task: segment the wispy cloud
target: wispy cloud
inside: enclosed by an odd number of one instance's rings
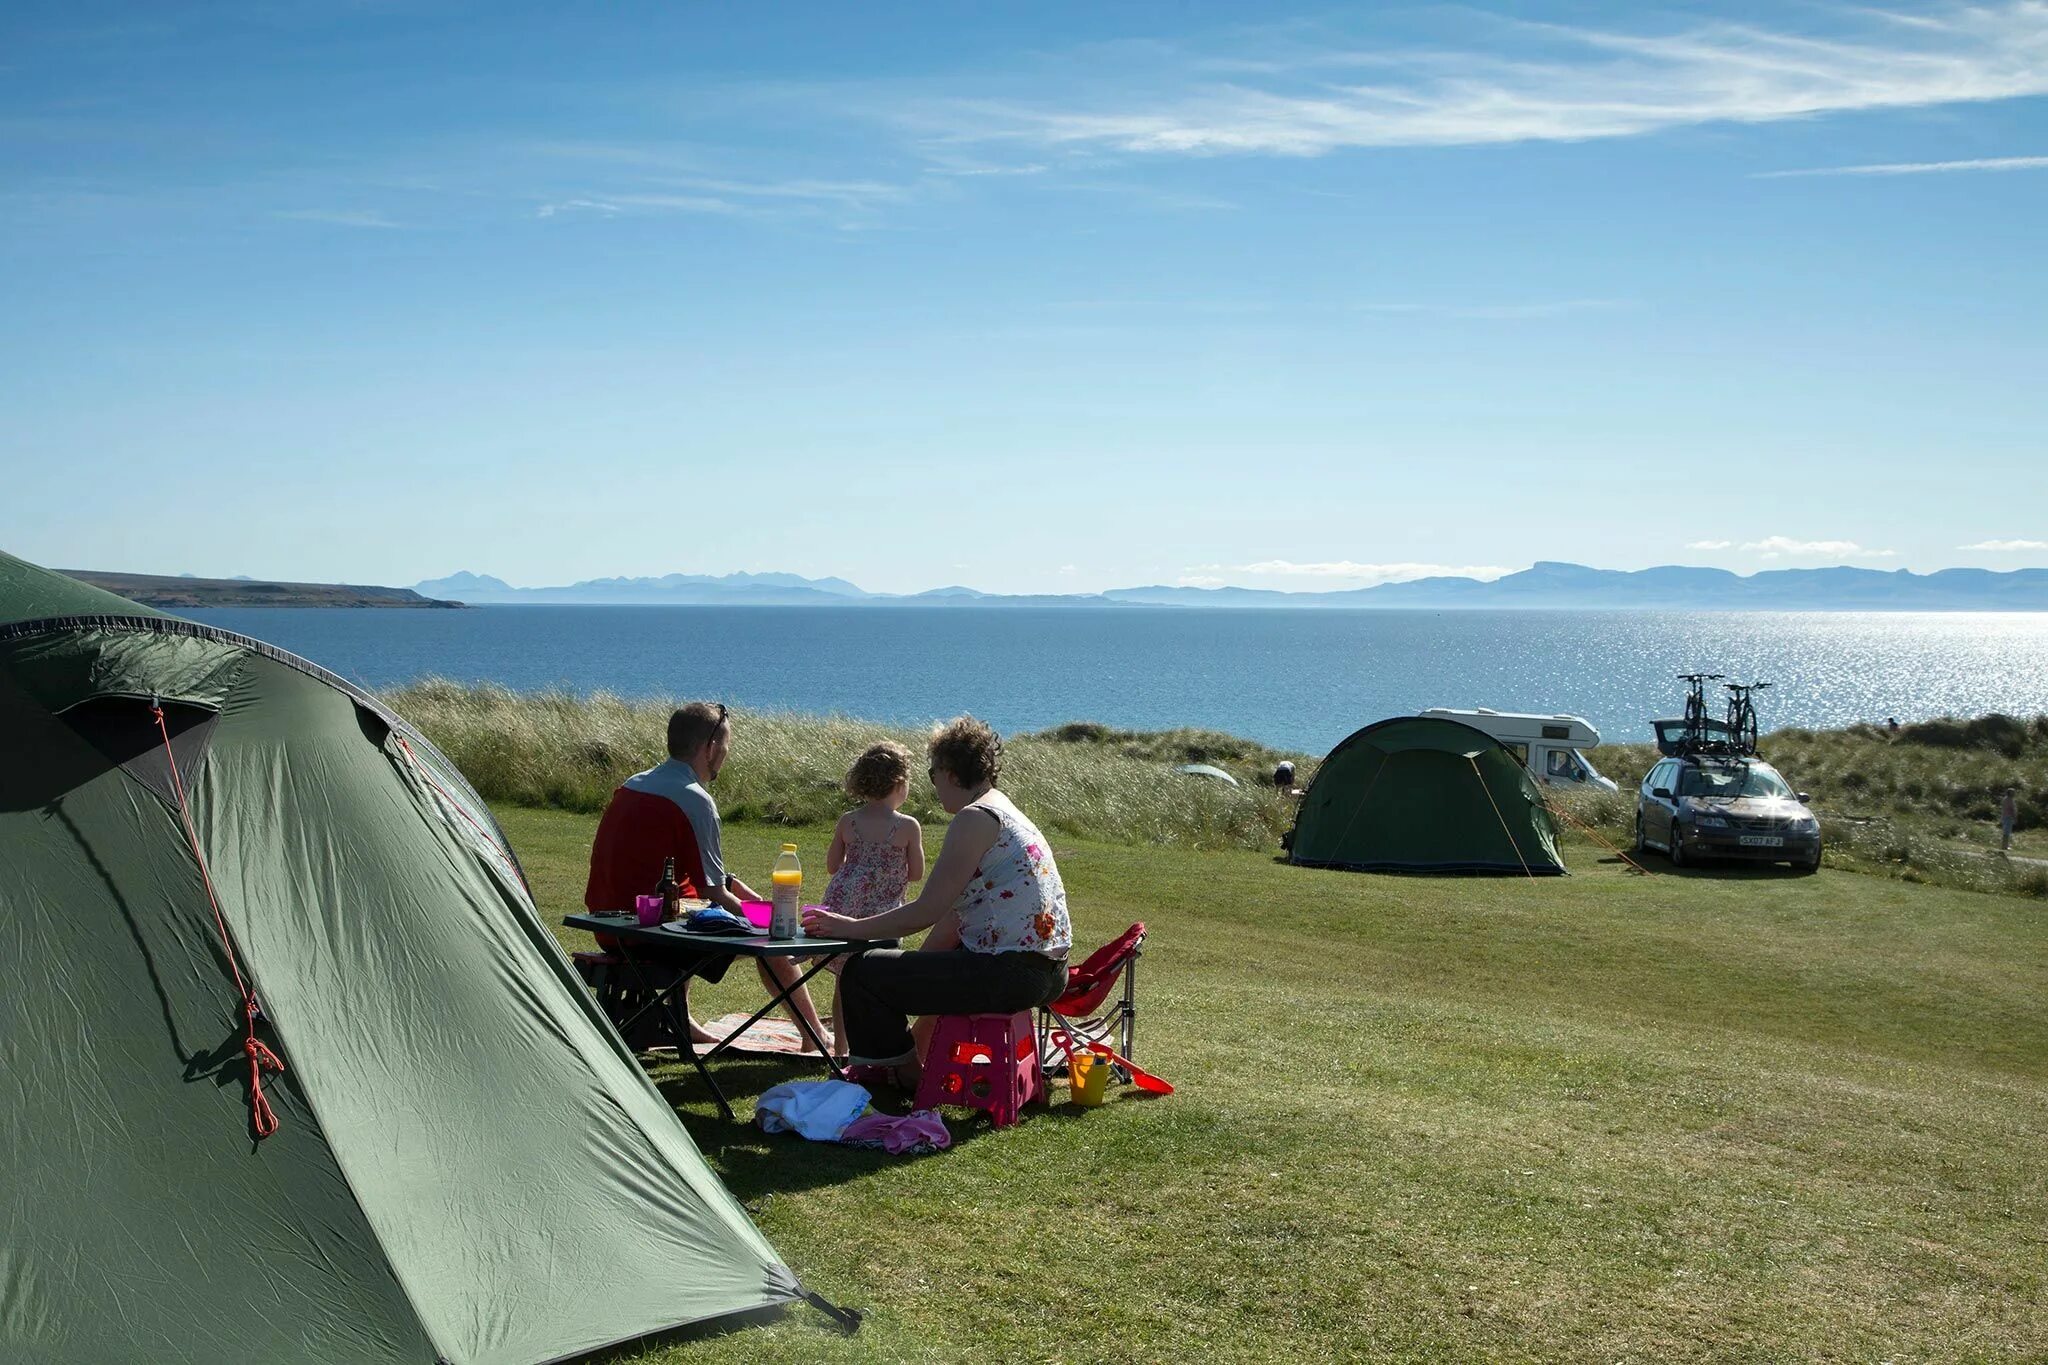
[[[301,209],[274,212],[272,216],[282,219],[351,228],[384,230],[401,229],[405,225],[378,211],[355,210]]]
[[[538,217],[547,218],[567,214],[589,213],[604,217],[617,217],[622,211],[619,205],[605,201],[586,198],[573,198],[556,202],[542,204],[536,211]]]
[[[535,213],[542,218],[581,214],[610,218],[633,213],[706,214],[731,216],[830,215],[846,219],[857,218],[883,203],[900,201],[910,196],[913,187],[879,181],[796,178],[777,180],[745,180],[700,176],[641,176],[625,178],[633,187],[581,194],[540,203]],[[626,148],[606,147],[600,160],[631,162]]]
[[[1817,556],[1886,557],[1896,556],[1898,551],[1890,549],[1871,549],[1849,540],[1804,540],[1780,535],[1742,544],[1743,550],[1759,554],[1762,558]]]
[[[1964,551],[2001,552],[2048,551],[2048,541],[2028,539],[1992,539],[1958,547]]]
[[[1621,299],[1564,299],[1560,300],[1469,304],[1398,302],[1376,302],[1357,305],[1357,312],[1439,316],[1451,318],[1481,320],[1514,320],[1552,318],[1577,313],[1607,311],[1632,307],[1632,301]]]
[[[1807,177],[1852,176],[1884,177],[1965,172],[2003,172],[2025,170],[2048,169],[2048,156],[2019,156],[2013,157],[1966,159],[1934,162],[1881,163],[1759,172],[1752,177],[1761,179]]]
[[[1045,102],[968,99],[929,103],[917,112],[933,134],[959,141],[1002,141],[1161,154],[1243,153],[1312,156],[1346,148],[1472,145],[1627,137],[1710,123],[1759,123],[1854,111],[1904,109],[2048,94],[2048,3],[2010,0],[2003,4],[1944,7],[1904,25],[1885,14],[1839,11],[1858,27],[1850,35],[1823,37],[1755,25],[1715,22],[1661,34],[1506,21],[1489,30],[1491,48],[1408,50],[1329,40],[1311,43],[1285,30],[1262,51],[1233,51],[1227,73],[1216,70],[1217,53],[1188,52],[1156,64],[1145,83],[1104,79],[1099,89],[1081,88],[1057,106]]]
[[[1205,298],[1184,296],[1171,298],[1116,297],[1045,300],[1039,307],[1062,312],[1126,313],[1166,313],[1235,316],[1285,312],[1295,315],[1347,315],[1360,314],[1460,320],[1532,320],[1637,307],[1631,299],[1577,299],[1483,303],[1419,302],[1349,302],[1326,298]]]
[[[630,210],[675,213],[733,215],[744,211],[742,206],[726,199],[703,195],[639,193],[635,194],[617,194],[591,199],[578,198],[541,205],[537,216],[550,217],[569,211],[589,212],[605,217],[616,217]]]
[[[1695,550],[1716,551],[1732,548],[1733,542],[1722,539],[1708,539],[1688,542],[1684,548]]]

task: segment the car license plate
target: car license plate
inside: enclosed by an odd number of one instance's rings
[[[1779,836],[1751,835],[1742,835],[1739,840],[1740,846],[1751,847],[1769,847],[1773,848],[1782,847],[1785,840]]]

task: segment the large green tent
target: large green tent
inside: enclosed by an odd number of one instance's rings
[[[1549,813],[1523,764],[1496,739],[1459,722],[1420,716],[1385,719],[1352,734],[1326,756],[1304,798],[1288,845],[1293,863],[1358,870],[1556,874],[1564,871]]]
[[[539,1362],[569,1357],[652,1332],[791,1301],[803,1293],[591,1002],[542,921],[490,813],[440,754],[378,702],[313,665],[253,640],[171,618],[0,553],[0,1360],[11,1362]],[[285,1067],[263,1072],[257,1105],[245,1036]],[[238,971],[261,1015],[247,1020]]]

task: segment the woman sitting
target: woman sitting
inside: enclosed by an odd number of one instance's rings
[[[858,920],[823,910],[806,911],[805,929],[816,936],[855,939],[899,938],[932,927],[921,950],[869,949],[850,959],[840,978],[844,1020],[834,1020],[855,1062],[892,1069],[895,1082],[914,1086],[919,1066],[907,1016],[1015,1012],[1050,1003],[1063,992],[1071,935],[1064,889],[1049,846],[1034,824],[995,786],[1000,769],[1001,743],[991,728],[969,716],[947,723],[929,742],[930,778],[941,806],[954,817],[920,896],[899,908]]]

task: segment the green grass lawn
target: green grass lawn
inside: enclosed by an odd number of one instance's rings
[[[844,1150],[725,1124],[686,1067],[654,1075],[711,1162],[808,1285],[869,1315],[858,1337],[838,1338],[807,1308],[769,1326],[620,1357],[627,1360],[1570,1359],[2009,1359],[2048,1357],[2048,912],[2037,903],[1825,870],[1813,878],[1749,872],[1633,875],[1574,845],[1571,878],[1397,878],[1292,869],[1260,853],[1166,851],[1056,840],[1084,949],[1142,918],[1154,932],[1141,972],[1140,1059],[1180,1087],[1172,1098],[1117,1096],[1100,1110],[1038,1109],[1008,1133],[962,1118],[951,1152],[915,1159]],[[505,807],[499,813],[551,920],[579,907],[592,818]],[[818,1074],[791,1062],[718,1062],[738,1105],[776,1081]],[[787,828],[729,826],[729,859],[743,875],[765,871]],[[739,971],[699,996],[699,1015],[760,1000]],[[827,829],[794,835],[821,862]]]

